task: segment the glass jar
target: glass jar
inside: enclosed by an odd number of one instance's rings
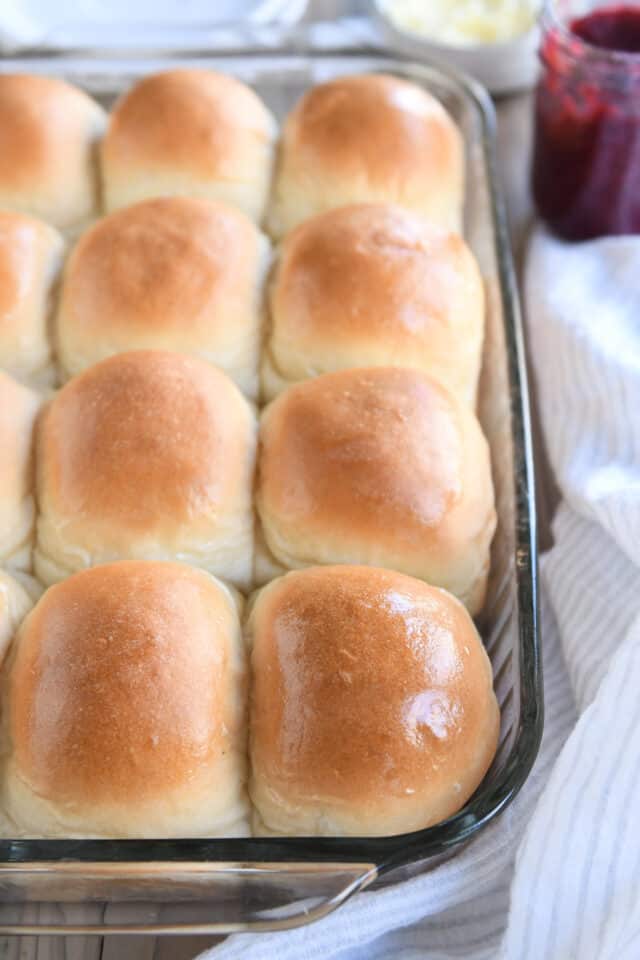
[[[555,1],[547,4],[542,17],[541,73],[535,100],[535,141],[533,165],[533,191],[538,213],[558,235],[569,240],[581,240],[606,235],[640,233],[640,3]]]

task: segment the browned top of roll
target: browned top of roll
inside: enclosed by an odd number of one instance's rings
[[[138,82],[117,103],[111,115],[109,128],[103,144],[103,155],[108,163],[118,162],[121,166],[142,164],[166,168],[181,167],[201,174],[234,177],[239,135],[245,138],[248,132],[257,144],[271,139],[273,131],[273,120],[268,110],[256,94],[246,85],[233,77],[212,71],[199,69],[176,69],[147,76]]]
[[[291,387],[267,408],[263,424],[260,464],[260,505],[264,523],[274,516],[294,527],[303,518],[306,532],[313,531],[322,538],[332,537],[418,546],[417,533],[439,525],[458,500],[470,479],[465,476],[463,445],[470,415],[441,386],[416,370],[384,367],[333,372]]]
[[[88,516],[88,525],[113,523],[133,534],[148,532],[157,535],[202,516],[215,516],[240,483],[245,482],[248,443],[252,432],[250,407],[227,376],[203,360],[163,351],[134,351],[105,359],[67,383],[52,401],[45,414],[39,436],[39,495],[48,499],[50,520],[58,514],[78,522]]]
[[[59,79],[29,74],[2,74],[0,78],[0,155],[2,159],[0,182],[3,190],[37,191],[41,185],[52,177],[64,176],[69,156],[74,157],[79,142],[84,144],[90,126],[102,112],[100,106],[81,90]]]
[[[469,793],[464,779],[470,768],[477,779],[478,749],[486,754],[485,769],[495,748],[499,713],[492,693],[490,664],[466,609],[447,593],[402,574],[371,567],[313,567],[291,573],[268,586],[259,594],[252,616],[254,686],[252,724],[253,760],[258,774],[295,804],[295,796],[361,804],[363,812],[415,792],[437,794],[443,783],[459,780],[463,797]]]
[[[277,318],[283,337],[291,330],[305,341],[322,336],[349,343],[354,338],[368,340],[383,335],[403,346],[406,339],[415,340],[431,326],[447,324],[459,301],[470,304],[474,296],[482,304],[483,289],[477,266],[465,242],[459,235],[433,227],[421,217],[394,205],[380,204],[358,204],[338,208],[308,220],[288,235],[283,244],[276,282],[271,292],[272,312]],[[475,313],[469,320],[469,333],[477,337]]]
[[[83,340],[96,336],[109,342],[109,337],[136,339],[151,330],[160,334],[182,329],[188,344],[198,331],[214,328],[216,307],[225,321],[235,308],[243,321],[247,302],[255,286],[261,249],[259,233],[253,223],[239,211],[225,204],[209,200],[183,197],[166,197],[141,202],[112,213],[84,234],[75,248],[66,267],[62,305],[65,329],[63,333],[72,339],[81,332]]]
[[[11,730],[15,762],[36,793],[81,805],[138,802],[189,781],[195,770],[219,750],[225,735],[222,724],[227,646],[232,627],[232,608],[228,597],[205,573],[176,564],[124,562],[86,570],[47,590],[19,631],[10,687]]]
[[[301,99],[287,119],[285,134],[288,151],[302,151],[304,156],[321,165],[324,171],[334,171],[337,176],[360,176],[363,163],[363,146],[367,148],[365,170],[373,183],[393,183],[425,174],[427,162],[430,177],[441,173],[447,182],[453,152],[458,163],[459,132],[446,111],[436,99],[414,83],[383,74],[361,74],[336,79],[311,88]]]

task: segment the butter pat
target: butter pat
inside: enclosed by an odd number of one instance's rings
[[[397,29],[439,42],[455,46],[465,46],[508,41],[528,31],[534,24],[540,8],[539,0],[443,0],[383,0],[379,7]]]

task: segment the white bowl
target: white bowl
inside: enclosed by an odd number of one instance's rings
[[[425,60],[454,68],[473,77],[495,94],[502,94],[530,88],[534,85],[538,72],[538,50],[540,39],[540,29],[537,24],[525,33],[509,41],[459,46],[445,44],[399,28],[383,10],[383,0],[374,0],[373,7],[376,22],[390,48],[418,60]]]
[[[49,50],[88,47],[166,49],[200,47],[214,30],[232,30],[239,24],[250,29],[265,25],[292,26],[304,15],[308,0],[187,0],[179,3],[174,0],[54,0],[0,0],[0,52],[18,51],[25,47],[40,46]]]

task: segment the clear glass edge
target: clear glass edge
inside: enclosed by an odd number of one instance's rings
[[[209,864],[213,872],[224,868],[240,874],[269,866],[286,872],[286,865],[348,870],[358,863],[365,873],[356,883],[357,890],[392,869],[438,856],[469,839],[513,800],[527,778],[539,749],[543,722],[542,671],[538,619],[538,583],[534,471],[521,313],[505,212],[497,180],[495,149],[495,113],[489,96],[482,86],[456,71],[425,64],[400,61],[377,50],[338,48],[329,50],[244,48],[215,53],[188,51],[188,59],[205,58],[213,62],[234,57],[295,58],[301,56],[328,59],[344,57],[356,59],[374,56],[387,68],[442,76],[472,102],[481,120],[484,155],[490,193],[508,359],[517,507],[516,568],[521,675],[521,704],[517,739],[499,779],[488,788],[479,790],[462,811],[442,823],[418,832],[387,837],[204,839],[157,840],[0,840],[0,877],[36,869],[55,872],[72,866],[80,870],[106,864],[124,872],[136,866],[168,867]],[[315,919],[336,907],[355,891],[351,886],[301,919],[229,925],[217,923],[166,927],[160,924],[121,927],[122,933],[230,932],[236,929],[274,929],[274,922],[285,924],[282,929]],[[30,51],[28,58],[57,60],[89,57],[117,62],[119,56],[113,51]],[[73,933],[74,927],[34,927],[1,925],[1,933]],[[182,51],[155,51],[155,58],[184,58]],[[18,57],[4,57],[2,66],[25,59],[25,50]],[[75,932],[92,932],[90,927],[82,925]],[[122,59],[131,59],[127,50]]]
[[[39,923],[0,923],[0,935],[51,935],[56,936],[79,935],[213,935],[243,932],[272,932],[292,929],[321,919],[342,905],[345,901],[371,884],[377,877],[376,865],[352,863],[346,868],[340,864],[299,863],[290,865],[298,876],[323,875],[334,880],[335,890],[320,898],[314,907],[305,900],[293,903],[297,910],[284,917],[274,916],[232,920],[223,919],[203,922],[131,922],[75,923],[53,924],[49,922]],[[89,865],[77,863],[55,864],[59,876],[62,865],[65,874],[81,874],[90,867],[92,880],[110,877],[119,878],[118,864]],[[180,866],[180,874],[201,874],[206,878],[212,873],[235,872],[237,864],[217,864],[214,872],[208,864],[185,864]],[[282,874],[282,863],[262,864],[257,868],[245,868],[243,874],[253,873],[261,877]],[[175,870],[175,863],[154,863],[152,872],[142,864],[138,865],[146,880],[155,873],[163,876],[167,870]],[[47,865],[41,864],[39,869],[45,872]]]

